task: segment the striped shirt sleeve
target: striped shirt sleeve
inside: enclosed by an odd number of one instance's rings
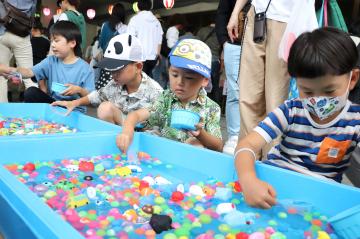
[[[266,141],[268,143],[275,139],[279,136],[283,134],[287,130],[290,120],[290,111],[289,107],[287,103],[286,103],[284,104],[283,104],[272,112],[261,122],[259,124],[254,130],[262,136]]]

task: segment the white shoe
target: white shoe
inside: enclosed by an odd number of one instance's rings
[[[228,155],[233,155],[238,142],[238,136],[231,136],[226,142],[223,148],[223,153],[230,154]]]

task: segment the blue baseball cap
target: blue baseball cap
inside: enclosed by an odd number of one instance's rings
[[[203,42],[199,40],[195,39],[184,39],[179,41],[169,54],[169,61],[172,66],[191,70],[196,72],[207,78],[211,79],[211,63],[212,57],[210,48]]]

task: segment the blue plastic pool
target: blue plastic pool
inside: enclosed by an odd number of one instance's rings
[[[86,115],[78,112],[73,112],[68,116],[64,116],[66,110],[62,108],[58,107],[53,107],[48,104],[36,104],[14,103],[0,103],[0,116],[4,117],[21,118],[29,118],[33,120],[45,120],[49,122],[53,122],[63,124],[69,127],[76,129],[77,132],[75,134],[82,134],[102,132],[115,132],[117,133],[121,131],[121,127]],[[20,137],[53,137],[58,134],[49,134],[47,135],[27,135],[1,136],[0,140],[5,140],[12,139]],[[72,133],[67,133],[66,135],[75,135]]]
[[[83,238],[80,234],[54,212],[24,185],[17,180],[5,169],[0,167],[0,207],[4,210],[0,210],[0,217],[9,219],[0,221],[0,231],[10,238],[20,238],[27,234],[26,238]],[[328,216],[333,216],[347,209],[360,204],[360,190],[340,184],[318,180],[292,172],[257,163],[256,169],[260,178],[267,181],[273,185],[277,191],[279,199],[286,199],[290,198],[309,203]],[[174,178],[190,181],[195,181],[199,179],[196,171],[200,175],[207,175],[222,181],[236,181],[236,176],[233,165],[233,159],[229,156],[208,150],[200,149],[146,134],[140,133],[135,136],[134,142],[130,151],[144,151],[164,161],[184,169],[174,173]],[[115,144],[115,135],[100,134],[95,137],[87,135],[74,135],[70,137],[55,137],[49,138],[45,141],[39,138],[24,138],[0,143],[0,164],[23,163],[31,161],[46,161],[65,158],[75,158],[93,155],[100,155],[119,152]],[[186,173],[188,169],[190,173]]]

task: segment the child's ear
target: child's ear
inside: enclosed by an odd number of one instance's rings
[[[350,81],[349,89],[350,91],[353,90],[357,83],[359,79],[360,73],[360,69],[357,68],[352,70],[352,75]]]
[[[205,87],[208,85],[209,81],[209,79],[204,77],[202,83],[203,84],[200,86]]]
[[[67,44],[69,44],[71,48],[75,49],[75,48],[77,44],[76,40],[71,40],[67,42],[69,43]]]
[[[138,71],[139,70],[141,73],[143,68],[143,63],[142,62],[139,62],[135,63],[135,65]]]

